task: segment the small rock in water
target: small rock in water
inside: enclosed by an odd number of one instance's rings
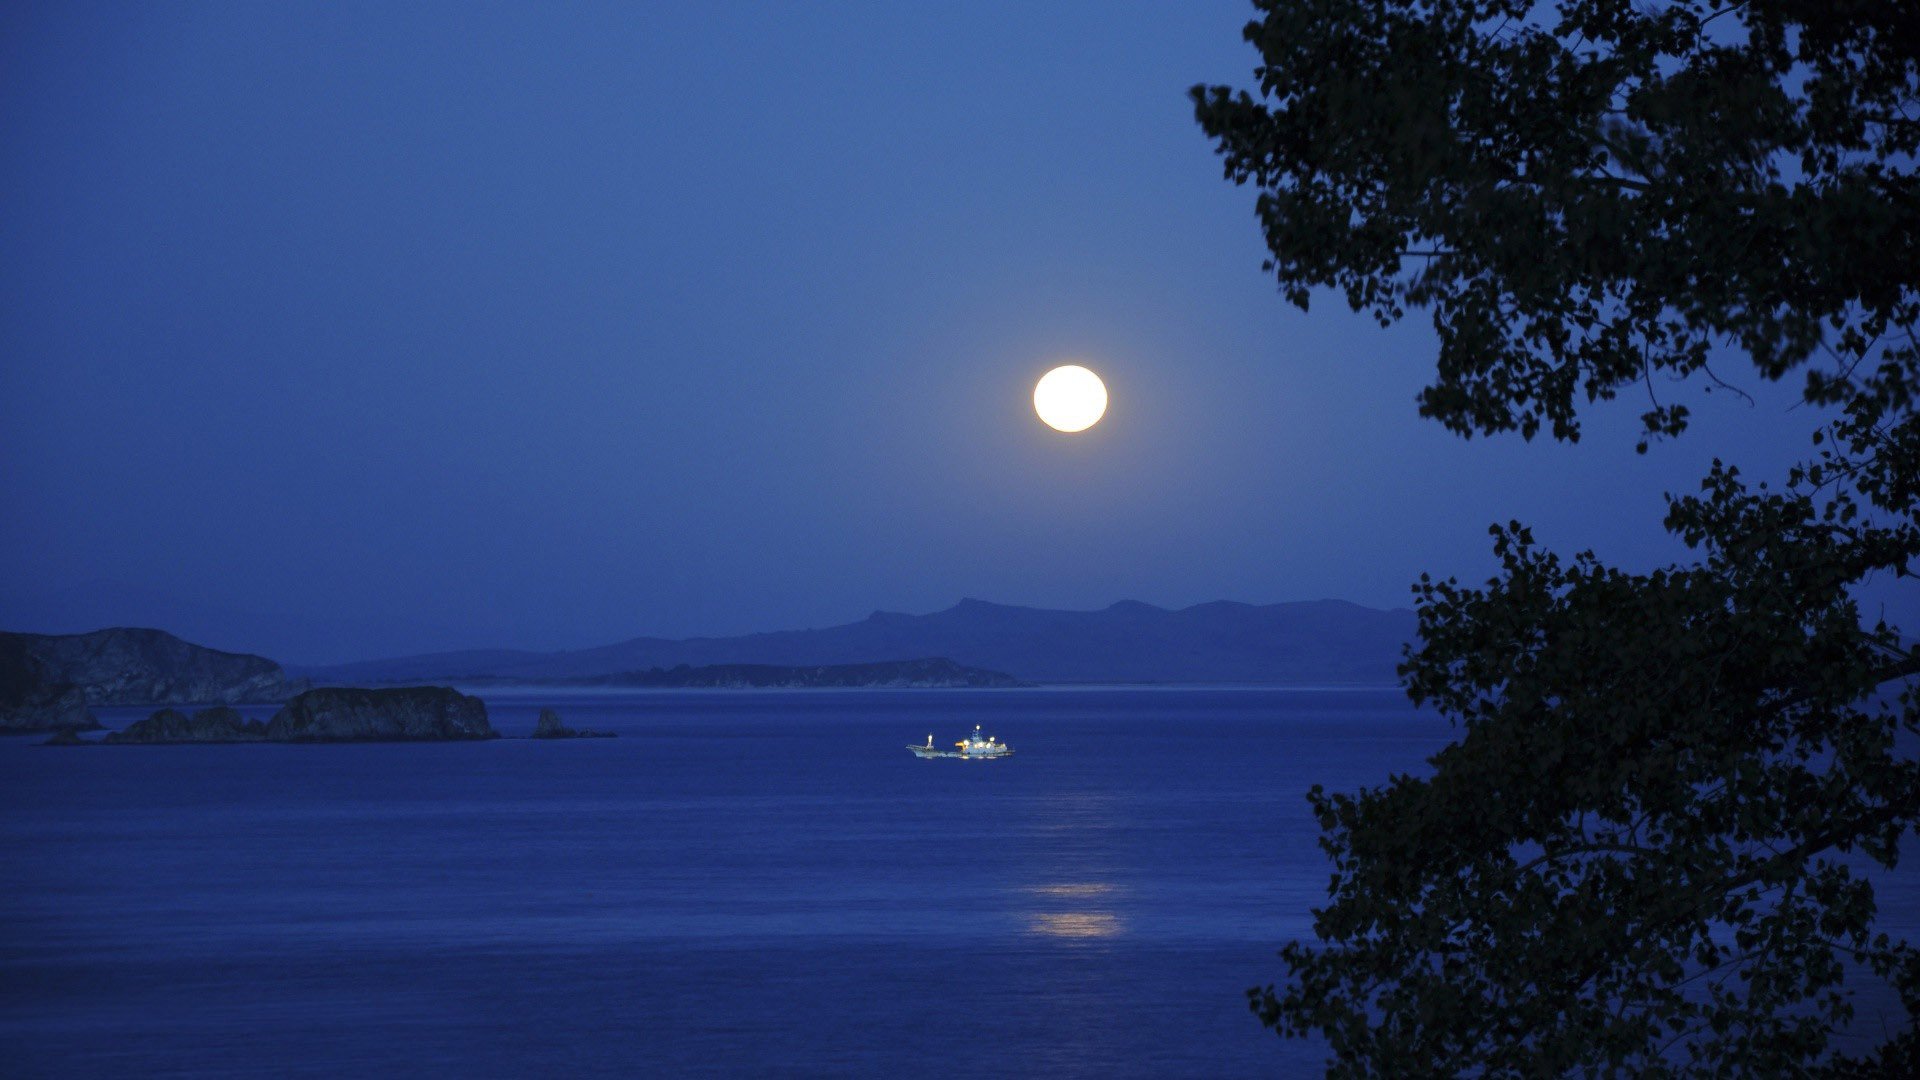
[[[565,726],[557,712],[551,709],[542,709],[538,717],[535,730],[531,737],[539,739],[590,738],[615,737],[615,733],[572,729]]]

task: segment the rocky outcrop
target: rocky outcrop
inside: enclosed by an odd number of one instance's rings
[[[83,690],[72,683],[58,678],[32,653],[22,635],[0,634],[0,734],[97,729],[101,726],[90,712]]]
[[[491,739],[497,737],[481,700],[444,687],[403,687],[378,689],[332,688],[309,690],[291,699],[265,726],[265,739],[277,742],[426,741]]]
[[[245,720],[233,709],[223,705],[196,711],[191,716],[174,709],[162,709],[120,731],[111,733],[100,741],[111,744],[225,743],[265,741],[265,726],[258,720]]]
[[[308,691],[293,698],[267,722],[245,719],[232,708],[220,705],[189,714],[167,707],[98,741],[105,744],[145,745],[269,742],[462,741],[498,737],[488,720],[483,701],[440,686],[381,689],[334,688]],[[59,745],[87,745],[83,740],[60,740]]]
[[[535,730],[531,737],[537,739],[598,738],[608,738],[615,737],[615,732],[602,732],[586,729],[573,729],[566,726],[557,712],[551,709],[542,709],[538,717]]]
[[[31,660],[43,685],[78,687],[85,705],[199,704],[280,703],[306,688],[305,682],[289,680],[279,665],[263,657],[225,652],[193,644],[160,630],[117,628],[72,635],[49,635],[0,632],[0,654],[12,649]]]

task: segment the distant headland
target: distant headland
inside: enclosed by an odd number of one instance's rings
[[[308,688],[306,681],[290,678],[280,665],[263,657],[222,651],[193,644],[158,629],[112,628],[82,634],[60,635],[0,632],[0,733],[98,729],[91,706],[191,704],[281,703]]]

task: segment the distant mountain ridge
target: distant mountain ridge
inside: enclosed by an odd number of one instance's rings
[[[564,651],[475,650],[418,655],[301,670],[317,683],[353,684],[477,680],[576,680],[658,668],[758,665],[797,667],[867,664],[945,657],[962,666],[1007,673],[1018,679],[1056,683],[1247,683],[1285,685],[1389,685],[1402,648],[1414,635],[1415,615],[1406,609],[1380,610],[1335,600],[1256,605],[1219,601],[1175,610],[1127,600],[1094,612],[1039,609],[968,600],[926,616],[877,611],[862,621],[820,629],[767,632],[734,637],[683,639],[637,638],[603,647]]]
[[[670,669],[659,668],[552,680],[569,685],[617,686],[648,688],[1012,688],[1032,685],[1000,672],[963,666],[945,658],[925,658],[916,660],[834,665],[792,666],[755,664],[729,664],[694,667],[683,665]],[[468,683],[497,681],[490,679],[466,679]]]

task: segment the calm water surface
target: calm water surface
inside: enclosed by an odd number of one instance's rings
[[[0,739],[0,1056],[13,1076],[784,1075],[1213,1076],[1315,1072],[1316,1051],[1269,1035],[1246,1010],[1242,990],[1278,977],[1277,945],[1302,935],[1330,874],[1301,794],[1314,782],[1346,789],[1416,765],[1450,735],[1443,720],[1413,712],[1396,691],[1038,690],[1033,691],[485,693],[497,729],[525,735],[541,706],[557,706],[571,725],[619,732],[618,740],[428,745],[133,747],[63,750]],[[916,760],[905,743],[956,740],[977,722],[1018,750],[1006,761]],[[103,710],[102,721],[118,727],[148,710]]]

